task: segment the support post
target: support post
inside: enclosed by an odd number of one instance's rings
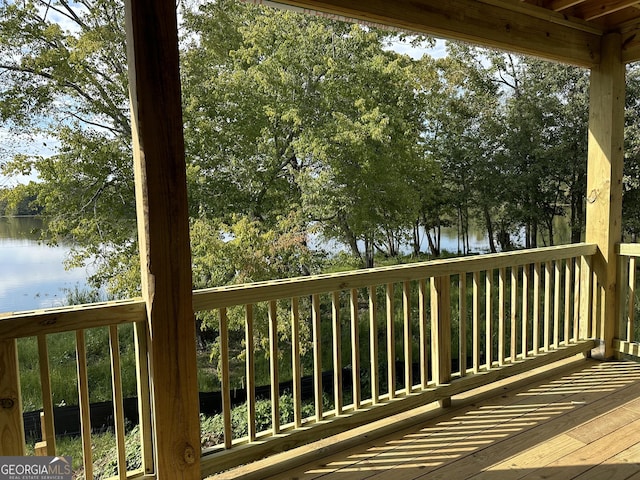
[[[15,339],[0,341],[0,456],[20,456],[25,455],[25,442],[22,412],[22,406],[18,366],[17,343]]]
[[[192,280],[180,81],[176,8],[175,0],[126,0],[125,9],[135,177],[142,287],[147,306],[147,328],[152,401],[155,473],[158,479],[200,479],[200,443],[195,330],[192,302]]]
[[[621,59],[622,41],[620,33],[609,33],[602,38],[600,64],[591,70],[587,187],[586,218],[586,241],[598,244],[598,250],[593,260],[593,268],[598,280],[593,287],[598,289],[596,294],[601,306],[601,322],[594,336],[602,341],[602,348],[600,352],[594,352],[594,356],[609,358],[614,355],[613,342],[616,330],[618,299],[616,288],[617,278],[617,263],[616,244],[621,241],[622,186],[624,130],[625,83],[625,66]]]

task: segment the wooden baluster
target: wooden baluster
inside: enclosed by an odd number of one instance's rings
[[[451,341],[450,288],[450,276],[444,276],[431,279],[431,332],[433,359],[434,368],[433,375],[434,381],[436,385],[440,385],[448,383],[451,378]],[[439,401],[442,407],[449,407],[451,403],[451,398],[444,398]]]
[[[629,257],[628,278],[628,306],[626,324],[626,338],[628,342],[634,342],[635,340],[634,336],[635,310],[636,273],[636,257]]]
[[[493,270],[487,270],[485,276],[485,356],[486,354],[485,362],[486,370],[488,371],[492,368],[493,334]]]
[[[499,268],[499,302],[498,325],[498,362],[499,366],[504,365],[505,357],[505,331],[506,329],[505,314],[506,278],[506,268]]]
[[[254,333],[254,311],[253,304],[245,305],[245,334],[246,356],[246,374],[247,404],[248,437],[250,442],[254,441],[257,435],[256,412],[256,402],[255,389],[256,385],[255,376],[255,356]],[[294,392],[296,387],[295,382],[296,378],[294,374]]]
[[[136,359],[136,371],[140,437],[140,441],[142,465],[145,474],[151,474],[154,470],[154,462],[151,398],[149,376],[149,364],[147,330],[146,322],[134,322],[134,347]],[[88,401],[88,384],[87,389],[86,397]],[[92,478],[87,475],[86,478]]]
[[[356,410],[360,408],[361,398],[360,367],[360,354],[358,308],[358,291],[355,289],[351,289],[350,296],[351,326],[352,352],[352,367],[353,389],[353,405]]]
[[[580,336],[579,331],[581,308],[581,297],[582,265],[581,267],[582,259],[580,258],[574,258],[574,296],[573,319],[573,341],[577,342]]]
[[[419,282],[419,317],[420,339],[420,362],[421,388],[427,388],[429,379],[429,362],[430,342],[427,341],[428,330],[429,330],[427,322],[427,301],[426,280],[422,278]]]
[[[403,307],[404,345],[405,389],[408,396],[412,391],[412,340],[411,317],[410,288],[410,282],[406,281],[403,284]]]
[[[38,335],[37,339],[38,347],[39,364],[43,406],[45,437],[47,438],[46,443],[46,451],[48,456],[56,456],[56,445],[54,425],[54,418],[53,403],[50,376],[49,361],[46,335]]]
[[[459,368],[460,376],[462,377],[466,376],[467,370],[467,318],[466,295],[466,273],[461,273],[459,276],[459,353]]]
[[[551,315],[552,285],[553,281],[552,272],[552,266],[550,260],[545,263],[545,281],[544,304],[544,324],[543,351],[548,352],[550,348],[551,324]]]
[[[557,349],[559,345],[560,317],[560,296],[561,278],[561,263],[558,259],[556,262],[555,260],[554,279],[554,299],[553,322],[553,339],[552,348]]]
[[[395,349],[394,316],[393,294],[394,290],[393,284],[386,284],[386,309],[387,331],[387,352],[388,374],[388,387],[389,399],[395,398],[395,386],[396,382],[395,361]]]
[[[541,263],[535,263],[534,268],[534,277],[533,306],[533,317],[532,321],[533,327],[533,354],[536,355],[539,353],[540,345],[540,297],[541,275]]]
[[[480,322],[479,318],[480,306],[480,296],[479,292],[480,284],[480,273],[477,271],[473,273],[473,319],[472,317],[473,325],[473,372],[478,373],[480,369]],[[433,338],[433,331],[432,336]]]
[[[566,260],[565,265],[565,298],[564,300],[565,304],[564,327],[564,344],[568,346],[570,342],[571,330],[570,331],[571,319],[571,308],[573,303],[572,299],[573,271],[574,260],[571,258]]]
[[[320,297],[317,293],[312,296],[312,313],[313,349],[314,390],[315,419],[318,423],[322,420],[323,416],[322,389],[322,363],[321,340],[322,342],[321,329]]]
[[[581,274],[580,289],[580,310],[578,334],[579,339],[582,340],[589,338],[590,333],[593,309],[593,291],[597,289],[593,289],[593,273],[590,258],[582,256],[581,261],[580,276]]]
[[[229,353],[228,317],[226,308],[221,308],[219,314],[220,350],[221,384],[221,391],[223,415],[223,427],[224,445],[226,449],[230,449],[232,445],[231,400],[230,395],[231,387],[230,376]]]
[[[301,400],[302,392],[301,382],[302,374],[300,340],[299,304],[299,298],[294,296],[291,300],[291,318],[292,340],[292,371],[294,411],[294,424],[297,429],[302,426],[302,402]]]
[[[269,321],[269,344],[270,348],[269,355],[269,359],[271,386],[270,390],[272,407],[271,413],[272,421],[272,431],[275,436],[280,433],[280,410],[279,403],[280,399],[279,384],[278,357],[279,353],[278,340],[277,317],[277,306],[276,301],[270,301],[268,313]]]
[[[377,303],[377,290],[376,286],[369,286],[369,314],[370,336],[370,361],[371,379],[372,401],[374,405],[379,403],[379,369],[378,356],[379,352],[378,343]]]
[[[112,384],[115,429],[117,453],[118,477],[122,480],[127,480],[126,450],[124,424],[124,408],[123,403],[122,380],[119,343],[118,330],[118,325],[113,325],[109,327],[109,337],[111,364]]]
[[[34,444],[34,456],[48,456],[47,447],[47,429],[45,425],[45,416],[44,412],[40,412],[41,441]]]
[[[79,399],[81,432],[84,470],[84,477],[87,479],[93,479],[93,470],[92,447],[90,413],[90,400],[88,386],[88,376],[86,354],[86,349],[85,334],[84,330],[76,330],[76,355]],[[143,459],[149,460],[148,455],[153,455],[145,450],[144,452]],[[149,414],[149,411],[145,412],[140,411],[141,421],[141,425],[144,413]],[[141,322],[143,326],[145,322]],[[140,445],[144,445],[142,441]]]
[[[510,342],[510,360],[512,364],[517,360],[517,326],[518,304],[518,279],[519,267],[514,265],[511,269],[511,302],[510,313],[511,319]]]
[[[528,345],[528,341],[529,337],[528,332],[529,310],[529,297],[530,271],[531,265],[523,265],[522,306],[522,317],[521,321],[522,325],[522,357],[523,359],[527,357],[529,352]]]
[[[93,478],[93,456],[91,448],[91,404],[89,398],[89,377],[87,373],[87,351],[84,334],[84,330],[76,330],[76,364],[78,371],[78,403],[80,406],[80,429],[82,432],[82,458],[85,478]]]
[[[343,408],[342,370],[342,358],[341,338],[342,340],[340,317],[340,303],[339,298],[340,294],[337,290],[332,293],[332,313],[333,347],[334,381],[334,400],[336,415],[341,415]]]

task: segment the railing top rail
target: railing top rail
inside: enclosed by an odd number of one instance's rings
[[[517,266],[583,256],[592,256],[598,248],[595,244],[580,243],[575,244],[534,249],[437,260],[425,262],[352,271],[244,284],[232,285],[194,291],[193,299],[194,311],[200,311],[286,298],[393,283],[486,270]]]
[[[536,263],[575,257],[594,255],[597,245],[583,243],[553,247],[437,260],[426,262],[328,274],[218,287],[193,291],[193,310],[198,311],[293,297],[393,283]],[[39,310],[0,314],[0,340],[100,327],[116,324],[144,321],[146,309],[144,301],[138,298],[126,300]],[[624,244],[619,246],[621,254],[640,255],[640,245]]]
[[[11,313],[0,314],[0,340],[25,337],[99,327],[132,322],[144,321],[146,317],[146,305],[142,299],[131,299],[129,300],[105,302],[99,303]]]
[[[619,255],[628,256],[640,256],[640,243],[622,243],[617,246],[617,251]]]

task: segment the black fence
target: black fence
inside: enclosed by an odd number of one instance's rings
[[[54,423],[57,436],[77,436],[81,434],[79,405],[54,407]],[[113,401],[90,404],[90,415],[92,432],[101,432],[113,429],[114,425],[114,416]],[[222,412],[222,399],[221,392],[199,392],[200,413],[207,415],[214,415]],[[26,438],[32,441],[41,441],[41,433],[40,414],[42,410],[24,412],[23,417]],[[124,399],[123,403],[126,426],[134,426],[139,422],[138,401],[136,397]],[[314,396],[313,376],[306,376],[301,379],[301,396],[303,401],[313,400]],[[324,394],[332,396],[334,388],[333,381],[333,370],[322,373],[322,386]],[[238,388],[230,392],[232,406],[244,404],[247,398],[246,389]],[[342,379],[344,392],[350,392],[352,388],[352,371],[350,367],[344,367],[342,371]],[[271,385],[257,386],[255,390],[256,399],[270,399]],[[396,377],[397,386],[404,385],[404,362],[396,362]],[[279,388],[280,395],[293,392],[293,380],[280,383]],[[414,364],[412,369],[414,385],[420,382],[420,373],[418,364]],[[452,370],[456,371],[458,367],[457,359],[452,360]],[[364,371],[368,375],[369,371],[366,367]],[[361,379],[365,383],[370,381],[366,379]]]

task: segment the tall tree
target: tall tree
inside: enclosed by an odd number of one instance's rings
[[[532,58],[501,55],[492,57],[501,84],[507,88],[505,130],[509,132],[505,139],[505,160],[510,168],[508,172],[514,187],[513,205],[517,206],[516,215],[525,226],[525,242],[528,247],[537,246],[538,232],[545,232],[547,243],[555,244],[554,218],[565,215],[564,205],[569,205],[571,223],[572,241],[579,241],[584,222],[583,198],[586,187],[586,156],[588,112],[588,71],[554,64]]]
[[[130,129],[124,32],[123,7],[120,2],[108,0],[85,1],[79,4],[64,1],[27,0],[23,2],[3,0],[0,4],[0,74],[3,80],[0,86],[0,120],[15,132],[30,132],[36,138],[50,138],[55,150],[53,155],[19,154],[6,161],[3,172],[29,174],[36,171],[40,181],[35,185],[39,201],[51,218],[47,233],[49,241],[56,242],[68,237],[73,238],[75,247],[69,263],[76,265],[92,260],[100,265],[93,280],[98,284],[114,278],[116,273],[122,270],[122,259],[135,258],[135,221],[130,144]]]
[[[184,60],[186,138],[193,179],[193,205],[210,217],[240,213],[274,226],[275,218],[302,207],[308,225],[319,225],[324,236],[345,242],[365,264],[372,265],[374,249],[396,256],[405,231],[417,215],[411,212],[410,164],[418,157],[421,113],[416,100],[417,86],[411,59],[383,48],[390,33],[291,13],[221,1],[202,5],[198,10],[185,15],[189,44]],[[229,35],[218,36],[220,27]]]

